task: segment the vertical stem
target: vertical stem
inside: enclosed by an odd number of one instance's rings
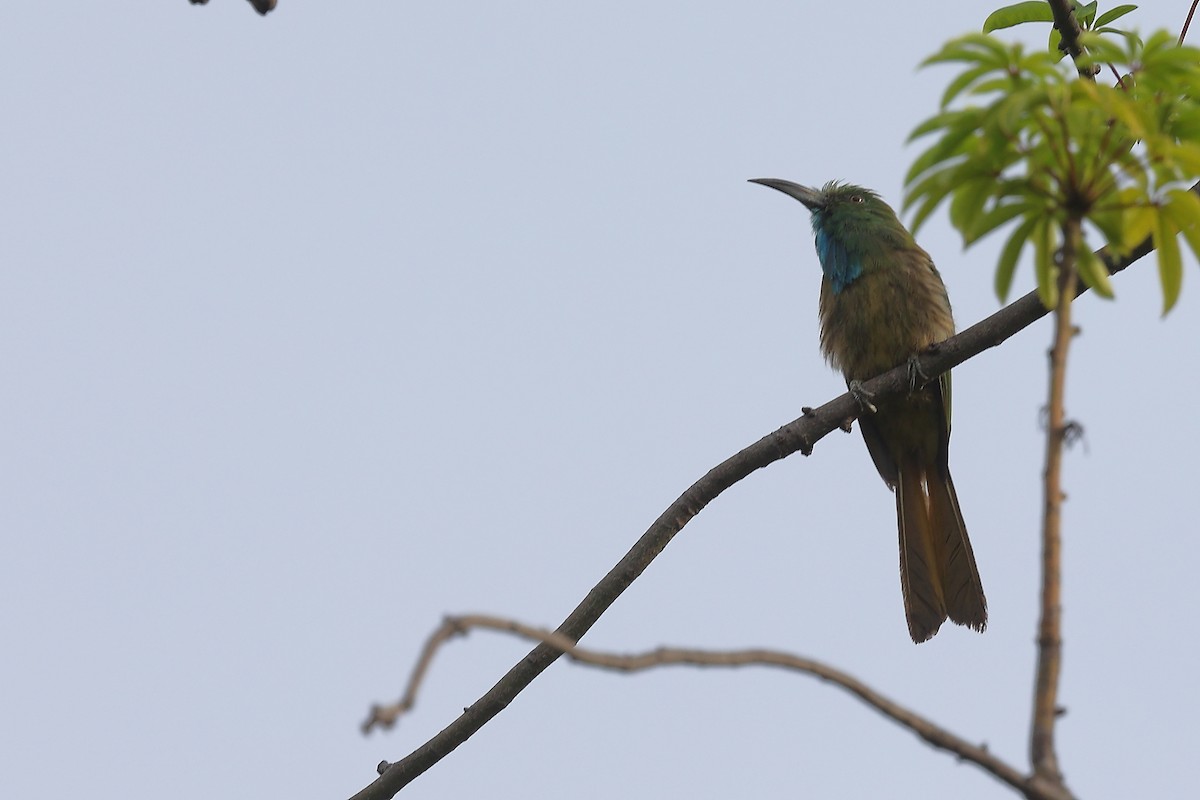
[[[1037,640],[1038,654],[1031,737],[1031,761],[1035,776],[1061,786],[1062,778],[1058,763],[1054,737],[1058,708],[1057,697],[1062,651],[1061,618],[1061,507],[1063,496],[1061,485],[1062,456],[1067,432],[1064,404],[1067,357],[1074,330],[1071,318],[1071,304],[1075,294],[1077,252],[1081,239],[1081,224],[1078,218],[1069,218],[1063,225],[1064,238],[1058,284],[1059,292],[1053,348],[1050,354],[1050,370],[1044,486],[1041,609]]]

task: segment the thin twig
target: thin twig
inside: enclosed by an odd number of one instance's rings
[[[1195,12],[1197,4],[1200,0],[1193,0],[1178,40],[1179,45],[1183,44]]]
[[[974,764],[1028,796],[1029,778],[991,752],[986,745],[972,744],[916,712],[892,700],[851,675],[819,661],[780,651],[765,649],[722,651],[663,647],[636,654],[617,654],[579,647],[568,638],[550,630],[527,625],[514,620],[487,615],[448,616],[429,638],[427,647],[413,672],[402,700],[393,706],[375,709],[365,728],[373,722],[387,726],[412,705],[427,666],[430,646],[437,648],[455,636],[479,628],[509,633],[559,649],[570,660],[588,666],[624,672],[633,672],[668,666],[731,667],[755,666],[774,667],[810,675],[839,687],[936,748],[954,754],[962,760]]]
[[[1107,64],[1116,81],[1116,86],[1123,91],[1127,91],[1127,87],[1125,85],[1122,77],[1111,62]]]
[[[376,705],[371,708],[368,718],[360,727],[364,734],[369,733],[374,727],[391,728],[399,717],[411,710],[415,706],[416,694],[436,653],[445,642],[457,635],[465,634],[466,630],[453,624],[453,618],[447,617],[441,626],[433,632],[427,641],[415,665],[405,692],[399,701],[385,706]]]

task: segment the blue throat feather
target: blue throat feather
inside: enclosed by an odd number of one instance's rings
[[[852,257],[843,244],[835,237],[830,235],[825,228],[822,210],[815,210],[810,217],[820,264],[824,273],[829,280],[834,294],[839,293],[861,275],[863,271],[860,259]]]

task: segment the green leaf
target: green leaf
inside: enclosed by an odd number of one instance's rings
[[[1173,161],[1178,167],[1187,172],[1189,176],[1200,176],[1200,144],[1193,142],[1178,142],[1165,147],[1163,155]]]
[[[1067,55],[1061,46],[1061,34],[1057,28],[1052,28],[1049,35],[1047,51],[1059,61]]]
[[[994,181],[990,175],[965,182],[954,190],[949,209],[950,220],[953,226],[963,234],[964,244],[971,244],[970,230],[976,221],[982,214],[983,207],[993,189]]]
[[[1129,59],[1129,53],[1119,42],[1100,35],[1103,30],[1113,33],[1123,33],[1116,29],[1089,30],[1081,34],[1080,43],[1086,52],[1082,57],[1084,64],[1128,63]]]
[[[921,62],[922,67],[934,64],[953,62],[971,62],[979,64],[991,64],[999,69],[1007,65],[1009,48],[992,37],[981,34],[967,34],[945,44],[940,51]]]
[[[945,108],[965,89],[980,78],[994,70],[993,66],[989,64],[983,64],[966,70],[953,79],[944,92],[940,102],[940,107]]]
[[[1095,28],[1092,32],[1098,34],[1105,34],[1118,35],[1125,38],[1131,45],[1140,45],[1141,41],[1140,37],[1134,32],[1116,28],[1107,27]]]
[[[1008,75],[1002,75],[1002,76],[978,83],[971,90],[971,95],[981,96],[993,93],[1008,94],[1016,90],[1018,87],[1014,85],[1014,80],[1012,76]]]
[[[1034,227],[1041,218],[1040,214],[1034,212],[1024,219],[1008,238],[1000,254],[995,277],[995,291],[1001,302],[1006,302],[1020,253],[1028,240]]]
[[[957,110],[945,111],[927,119],[914,128],[906,141],[910,143],[941,128],[951,129],[956,127],[958,123],[966,123],[962,126],[973,130],[976,126],[974,121],[978,114],[978,109],[961,109]]]
[[[949,187],[947,184],[945,187],[930,191],[913,216],[909,226],[911,232],[915,234],[924,222],[940,203],[949,192]],[[910,199],[915,199],[915,195],[910,195]]]
[[[1096,208],[1089,218],[1089,222],[1099,230],[1108,245],[1115,249],[1119,249],[1124,238],[1123,227],[1123,216],[1119,209],[1104,209]]]
[[[996,121],[1002,131],[1010,135],[1025,123],[1029,123],[1031,115],[1036,112],[1035,107],[1047,103],[1047,89],[1043,86],[1035,86],[1015,92],[998,102],[995,107],[997,112]]]
[[[1032,22],[1053,22],[1053,15],[1048,3],[1043,0],[1030,0],[998,9],[990,14],[985,21],[983,27],[983,34],[1025,23]]]
[[[1164,67],[1173,72],[1178,69],[1187,70],[1194,66],[1197,55],[1196,49],[1189,46],[1177,46],[1173,40],[1165,39],[1156,33],[1145,44],[1141,59],[1142,67],[1153,69]]]
[[[1102,297],[1109,299],[1115,297],[1108,272],[1103,262],[1096,254],[1086,247],[1081,247],[1077,254],[1076,270],[1084,283]]]
[[[1176,113],[1168,122],[1167,130],[1176,138],[1183,140],[1200,140],[1200,108],[1190,104],[1180,109]]]
[[[1034,261],[1038,295],[1047,309],[1053,309],[1057,306],[1059,298],[1058,287],[1058,268],[1054,261],[1054,229],[1048,216],[1042,216],[1037,219],[1031,236],[1034,249]]]
[[[1175,228],[1181,232],[1194,256],[1200,260],[1200,198],[1194,192],[1180,189],[1176,189],[1168,192],[1168,198],[1163,209],[1170,218]]]
[[[1138,103],[1136,99],[1128,96],[1121,92],[1101,92],[1096,96],[1099,105],[1114,116],[1126,127],[1133,138],[1140,139],[1146,138],[1149,128],[1146,117],[1151,116],[1150,111],[1146,106],[1145,101]]]
[[[1119,244],[1119,248],[1122,253],[1128,253],[1145,241],[1147,237],[1151,236],[1157,225],[1158,209],[1151,205],[1138,205],[1125,210],[1123,225],[1124,232],[1123,237]]]
[[[936,195],[939,201],[952,190],[959,179],[957,165],[945,165],[941,167],[924,173],[918,181],[908,186],[903,206],[904,211],[922,197]]]
[[[975,128],[964,125],[957,125],[945,133],[941,138],[916,158],[905,177],[905,183],[909,184],[927,170],[962,153],[965,141],[976,132]]]
[[[1156,214],[1155,246],[1158,256],[1159,274],[1163,292],[1163,316],[1167,314],[1176,302],[1180,293],[1182,280],[1182,263],[1180,250],[1175,230],[1166,214]]]
[[[1081,7],[1076,4],[1074,11],[1077,20],[1083,29],[1087,29],[1092,27],[1092,20],[1094,19],[1098,4],[1097,0],[1093,0],[1093,2]]]
[[[1029,202],[1020,202],[1016,203],[998,204],[977,217],[970,226],[965,236],[966,244],[971,244],[1021,214],[1030,212],[1033,207]],[[1004,190],[997,188],[996,193],[1000,194]]]
[[[1094,22],[1094,28],[1100,28],[1137,9],[1137,5],[1125,4],[1113,8],[1100,15]]]

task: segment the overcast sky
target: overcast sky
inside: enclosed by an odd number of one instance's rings
[[[0,215],[0,679],[1,797],[345,798],[371,781],[377,761],[400,759],[456,717],[529,649],[526,644],[478,632],[441,653],[412,714],[390,733],[359,734],[369,704],[395,700],[423,640],[445,613],[480,611],[555,626],[679,493],[714,464],[844,389],[817,351],[818,268],[804,208],[746,178],[851,179],[899,204],[910,129],[933,111],[949,71],[914,71],[947,38],[979,27],[991,4],[760,2],[284,2],[265,19],[240,0],[113,3],[8,3],[0,13]],[[774,647],[824,659],[1025,768],[1034,658],[1043,407],[1050,326],[1044,321],[956,370],[951,464],[992,612],[985,635],[950,626],[919,648],[907,636],[899,588],[894,504],[858,436],[837,434],[733,487],[684,530],[584,641],[624,652],[657,646]],[[1117,302],[1081,299],[1067,406],[1087,436],[1066,458],[1062,767],[1080,797],[1179,796],[1195,784],[1197,534],[1195,517],[1200,283],[1189,261],[1181,304],[1164,320],[1154,264],[1149,260],[1116,279]],[[557,663],[486,728],[405,790],[408,797],[1013,797],[989,776],[936,751],[826,684],[776,671],[666,671],[627,677]],[[994,312],[992,239],[965,253],[941,212],[919,237],[943,272],[961,327]],[[1171,2],[1138,12],[1141,27],[1180,26],[1185,6]],[[1033,287],[1027,262],[1015,288]]]

